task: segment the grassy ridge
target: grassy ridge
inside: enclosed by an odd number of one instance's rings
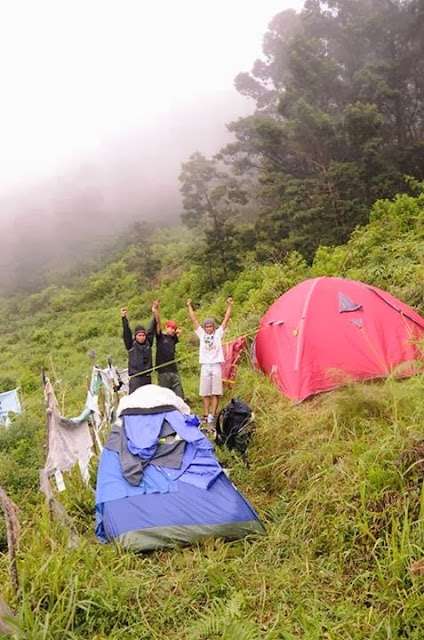
[[[355,385],[320,396],[298,406],[292,406],[266,378],[253,371],[246,352],[233,393],[248,402],[256,413],[256,436],[250,448],[251,469],[247,470],[236,456],[225,451],[217,452],[225,466],[231,468],[233,481],[253,503],[267,527],[268,536],[227,543],[217,540],[189,548],[138,555],[95,542],[93,529],[93,492],[82,484],[77,470],[66,479],[68,490],[59,496],[75,523],[80,545],[73,547],[68,528],[50,521],[38,487],[38,469],[42,466],[45,416],[41,393],[40,366],[61,382],[55,386],[60,401],[63,395],[67,415],[79,414],[86,394],[84,375],[89,373],[88,351],[95,348],[100,364],[110,353],[117,364],[123,362],[123,349],[119,332],[119,305],[129,302],[133,319],[148,319],[151,298],[160,296],[164,316],[174,315],[186,329],[180,348],[182,376],[195,411],[201,411],[197,396],[197,350],[182,302],[197,287],[196,270],[188,266],[176,280],[160,279],[156,287],[138,294],[136,278],[129,272],[115,291],[117,273],[122,273],[123,265],[115,262],[77,289],[53,289],[33,297],[5,301],[1,313],[0,357],[1,361],[0,391],[20,384],[26,410],[8,431],[0,431],[0,483],[19,505],[23,532],[19,555],[20,590],[12,593],[6,553],[0,553],[1,596],[14,608],[20,625],[29,639],[210,639],[243,640],[255,639],[366,640],[421,639],[424,619],[424,582],[417,563],[424,557],[424,408],[424,376]],[[229,338],[255,329],[264,310],[279,294],[300,280],[322,274],[355,277],[383,287],[423,311],[423,198],[401,198],[392,203],[378,203],[368,227],[356,233],[346,247],[319,250],[311,268],[295,253],[279,265],[248,265],[238,279],[218,293],[197,295],[201,314],[221,316],[230,292],[236,300]],[[4,532],[0,527],[0,550],[6,551]]]
[[[42,502],[27,508],[19,562],[21,590],[15,599],[9,589],[5,595],[18,605],[20,623],[32,638],[272,638],[422,638],[424,596],[422,578],[410,569],[424,554],[423,444],[422,431],[424,407],[422,378],[358,386],[332,393],[303,406],[289,406],[264,379],[259,380],[246,370],[238,390],[257,407],[257,436],[251,451],[251,470],[246,470],[232,453],[222,453],[222,462],[233,469],[233,479],[256,506],[267,527],[268,537],[229,543],[215,541],[182,550],[161,552],[139,556],[96,543],[92,531],[92,493],[80,483],[77,472],[68,482],[68,492],[60,496],[74,520],[81,539],[78,548],[68,548],[69,532],[58,525],[52,527]],[[5,577],[7,561],[3,557],[1,567]]]

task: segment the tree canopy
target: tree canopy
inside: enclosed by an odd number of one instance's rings
[[[307,0],[301,14],[288,9],[274,17],[264,38],[262,58],[254,63],[250,73],[240,73],[235,80],[237,91],[255,101],[255,113],[227,124],[235,139],[221,150],[219,157],[227,166],[226,175],[214,173],[214,192],[228,194],[229,175],[237,176],[238,185],[249,182],[248,194],[256,198],[260,208],[255,225],[256,257],[264,258],[297,250],[310,260],[319,244],[336,245],[345,243],[356,226],[366,224],[371,206],[380,198],[392,198],[395,194],[410,191],[410,176],[421,181],[424,177],[424,6],[419,0],[332,0],[325,3],[315,0]],[[193,218],[192,200],[188,198],[188,173],[186,164],[181,176],[184,209],[183,220],[188,225]],[[226,225],[233,219],[234,210],[227,207]],[[203,190],[211,178],[200,178]],[[204,163],[215,161],[203,158]]]

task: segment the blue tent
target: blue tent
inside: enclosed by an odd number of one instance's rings
[[[147,550],[190,543],[209,537],[236,539],[252,533],[264,534],[265,530],[252,507],[227,477],[213,453],[213,446],[200,430],[198,416],[186,415],[170,404],[151,408],[131,407],[121,411],[118,423],[113,426],[100,458],[97,481],[96,497],[97,537],[103,541],[114,541],[127,549]],[[135,396],[142,388],[127,397]]]

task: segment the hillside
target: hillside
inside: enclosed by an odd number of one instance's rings
[[[267,536],[228,543],[216,540],[194,547],[137,555],[95,541],[92,488],[84,486],[77,471],[66,479],[67,491],[59,495],[79,535],[79,545],[71,546],[69,527],[50,522],[42,494],[38,490],[38,470],[44,463],[45,418],[41,380],[42,366],[56,383],[56,390],[68,416],[82,409],[90,367],[89,352],[94,350],[100,365],[110,354],[117,365],[126,363],[120,333],[119,307],[128,303],[131,319],[148,321],[151,300],[159,296],[164,315],[176,317],[185,330],[179,348],[183,380],[194,411],[198,412],[196,347],[183,302],[189,295],[196,301],[200,314],[221,317],[229,294],[236,300],[228,337],[247,334],[252,337],[264,311],[282,292],[305,278],[326,274],[348,277],[378,285],[424,313],[424,199],[423,195],[376,202],[367,226],[355,232],[347,244],[336,248],[319,247],[311,267],[295,252],[280,263],[260,265],[248,258],[241,274],[218,291],[205,291],[202,267],[189,262],[193,241],[179,231],[155,233],[148,244],[124,248],[105,268],[66,287],[52,286],[38,294],[3,299],[0,314],[0,392],[19,386],[25,411],[0,433],[0,484],[18,505],[22,534],[18,559],[19,590],[15,593],[10,580],[5,529],[0,527],[0,556],[1,596],[11,606],[26,637],[33,639],[206,639],[374,639],[421,639],[423,622],[424,496],[422,486],[424,467],[424,378],[420,375],[399,382],[392,378],[374,384],[358,384],[316,397],[302,405],[292,406],[266,378],[253,371],[246,352],[233,393],[250,404],[256,413],[256,434],[250,449],[251,469],[246,469],[237,455],[221,450],[217,454],[232,473],[232,480],[254,505],[267,528]],[[146,263],[154,270],[146,277]],[[95,484],[95,463],[91,472]]]

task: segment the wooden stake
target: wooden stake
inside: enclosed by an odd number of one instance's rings
[[[5,518],[7,535],[8,551],[10,567],[10,572],[12,584],[15,592],[17,591],[19,586],[16,559],[16,550],[18,545],[20,534],[20,526],[16,513],[17,515],[18,508],[15,503],[11,501],[2,487],[0,487],[0,500],[3,510]]]

